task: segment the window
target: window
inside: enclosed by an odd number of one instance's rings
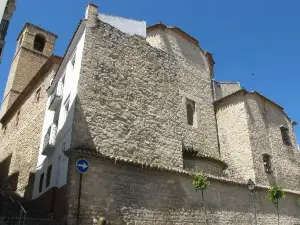
[[[292,145],[291,142],[289,131],[290,130],[286,127],[282,126],[280,128],[283,142],[285,145],[290,146]]]
[[[20,111],[18,111],[16,117],[16,125],[17,127],[19,123]]]
[[[59,117],[58,117],[56,118],[55,118],[53,123],[57,129],[58,125]]]
[[[40,176],[39,187],[39,192],[42,192],[43,188],[44,177],[44,173],[43,172]]]
[[[271,173],[271,156],[267,154],[263,154],[263,163],[265,171],[265,172],[270,173]]]
[[[41,88],[38,88],[36,92],[35,98],[37,103],[38,101],[39,103],[40,97]]]
[[[74,54],[74,56],[72,58],[71,63],[73,68],[74,68],[76,56],[76,54]]]
[[[35,36],[34,43],[34,49],[41,52],[44,50],[45,44],[46,41],[44,36],[40,34],[38,34]]]
[[[186,106],[187,120],[187,124],[193,126],[195,125],[194,121],[195,111],[195,102],[189,99],[186,99]]]
[[[64,74],[61,80],[62,84],[63,86],[65,82],[65,74]]]
[[[48,166],[47,172],[46,183],[46,188],[49,187],[51,179],[52,165]]]
[[[70,107],[70,95],[69,95],[66,100],[65,103],[65,108],[66,112],[68,112]]]

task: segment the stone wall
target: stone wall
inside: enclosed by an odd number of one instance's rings
[[[241,90],[240,83],[236,82],[224,82],[214,81],[214,86],[215,100],[218,100],[227,96],[237,91]]]
[[[31,199],[35,171],[41,138],[41,134],[45,113],[45,108],[48,97],[46,91],[54,74],[53,70],[57,70],[57,64],[45,74],[43,76],[38,83],[31,87],[31,91],[18,107],[15,110],[6,122],[2,126],[0,134],[0,165],[7,159],[10,158],[10,162],[5,167],[9,166],[8,173],[4,175],[6,179],[6,184],[10,182],[10,186],[19,194]],[[39,101],[37,101],[36,92],[41,87]],[[16,119],[18,111],[19,113],[20,111],[18,124],[16,124],[17,119]]]
[[[244,97],[243,93],[242,93],[234,97],[219,103],[216,106],[216,112],[220,144],[221,158],[227,163],[228,167],[228,172],[231,177],[240,178],[247,180],[251,178],[254,179],[255,176],[253,158],[251,150],[250,135],[249,131],[248,116],[246,112],[246,106],[244,101]]]
[[[90,170],[82,176],[82,183],[80,215],[80,224],[90,225],[97,224],[98,217],[106,217],[113,224],[141,224],[145,225],[162,224],[176,224],[180,225],[187,224],[206,224],[202,201],[200,192],[196,192],[192,185],[192,180],[190,176],[178,173],[158,171],[131,165],[87,156],[82,156],[89,160]],[[253,213],[252,196],[245,184],[236,184],[224,181],[211,180],[210,186],[204,193],[208,214],[209,224],[218,225],[233,224],[240,225],[248,225],[253,224]],[[68,193],[68,225],[76,224],[77,219],[79,182],[80,176],[76,169],[75,164],[76,160],[83,155],[72,155],[70,159],[69,170]],[[276,207],[267,201],[267,189],[259,188],[255,194],[255,207],[257,214],[258,225],[273,225],[277,223]],[[289,225],[300,223],[299,205],[297,205],[297,200],[299,196],[288,193],[286,198],[281,201],[279,206],[280,212],[280,224]]]
[[[299,179],[294,179],[300,175],[300,171],[299,167],[300,161],[300,154],[298,150],[293,129],[291,122],[280,107],[269,100],[256,93],[250,93],[242,91],[232,96],[224,99],[224,100],[217,102],[216,106],[221,153],[221,157],[228,165],[229,174],[233,177],[240,177],[246,180],[250,178],[255,179],[255,182],[264,185],[270,185],[279,184],[288,189],[295,190],[299,190],[300,184]],[[283,142],[280,127],[282,125],[287,127],[291,136],[292,146],[286,146]],[[271,173],[266,173],[263,161],[263,154],[269,154],[271,157]]]
[[[6,86],[5,91],[3,97],[3,102],[1,110],[1,114],[3,115],[7,109],[11,106],[18,96],[24,89],[35,75],[50,57],[51,57],[54,47],[56,36],[47,32],[40,28],[33,25],[27,23],[20,34],[18,38],[18,44],[16,48],[16,53],[12,63]],[[45,46],[43,52],[41,52],[34,50],[34,39],[36,34],[42,34],[45,38]]]
[[[95,17],[87,20],[86,35],[81,72],[78,87],[78,92],[72,136],[72,147],[85,146],[107,155],[118,156],[137,161],[172,167],[183,167],[182,152],[182,141],[187,145],[194,146],[202,152],[219,158],[219,153],[215,120],[210,76],[210,71],[201,64],[197,64],[186,59],[179,59],[165,52],[150,46],[144,38],[136,36],[128,36],[111,26],[100,21]],[[195,101],[196,107],[196,126],[187,125],[186,107],[185,103],[187,98]]]
[[[280,107],[256,94],[247,94],[246,102],[249,121],[251,148],[253,152],[253,157],[257,182],[267,185],[273,185],[277,180],[277,183],[289,189],[296,190],[300,190],[300,180],[294,178],[300,176],[300,155],[291,122],[286,116]],[[288,146],[283,143],[280,126],[288,127],[292,143],[292,146]],[[266,154],[265,153],[271,156],[272,173],[266,173],[262,161],[262,154]]]

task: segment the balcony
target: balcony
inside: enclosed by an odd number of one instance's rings
[[[48,129],[46,134],[44,138],[43,148],[42,155],[48,156],[52,154],[55,148],[55,143],[57,132],[57,126],[54,124],[52,124]]]
[[[50,101],[49,110],[50,110],[54,111],[58,106],[61,103],[63,90],[63,84],[62,82],[58,82],[58,83],[55,88],[52,94],[51,93]]]

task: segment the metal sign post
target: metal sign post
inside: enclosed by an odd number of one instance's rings
[[[87,160],[85,159],[78,159],[76,163],[76,166],[77,170],[80,174],[79,188],[78,199],[77,217],[77,225],[79,225],[80,216],[80,212],[81,196],[82,183],[82,179],[83,173],[86,173],[89,169],[89,164]]]

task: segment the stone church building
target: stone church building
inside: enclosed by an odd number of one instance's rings
[[[24,200],[37,203],[40,210],[53,213],[55,220],[61,224],[101,224],[100,220],[104,218],[111,224],[207,224],[200,192],[196,192],[192,184],[192,176],[196,173],[206,174],[211,183],[205,191],[207,222],[214,225],[224,224],[247,225],[253,224],[272,225],[277,223],[276,207],[266,199],[268,188],[275,184],[282,185],[287,197],[280,202],[280,223],[286,225],[300,224],[300,157],[293,126],[297,124],[287,116],[282,107],[259,93],[242,89],[239,83],[214,81],[214,61],[211,54],[200,47],[197,40],[179,28],[167,26],[161,23],[147,27],[145,22],[98,13],[97,5],[89,4],[84,19],[80,21],[63,57],[54,55],[53,51],[57,35],[27,22],[20,34],[4,94],[1,112],[0,151],[0,182],[2,191],[18,193]],[[81,176],[75,164],[81,157],[89,161],[89,170]],[[251,178],[256,184],[254,193],[249,191],[246,184]]]

